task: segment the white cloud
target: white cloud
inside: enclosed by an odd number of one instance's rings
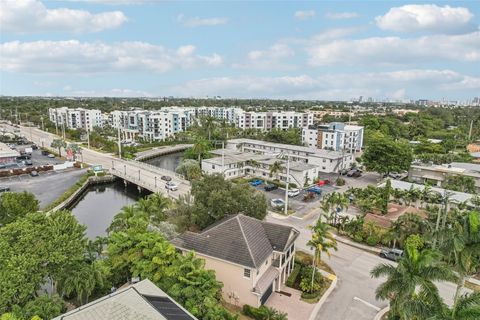
[[[374,37],[362,39],[334,39],[320,35],[312,38],[306,49],[309,56],[309,64],[313,66],[320,66],[341,64],[352,65],[388,65],[428,63],[438,61],[446,61],[473,62],[480,61],[480,30],[469,34],[459,35],[434,35],[405,39],[397,37]]]
[[[113,5],[131,5],[149,3],[157,3],[163,1],[161,0],[70,0],[68,1],[77,2],[85,2],[102,4]]]
[[[254,50],[250,51],[247,55],[246,61],[241,63],[234,63],[233,66],[235,68],[247,68],[256,70],[261,69],[265,70],[268,69],[283,70],[292,69],[293,66],[286,63],[285,60],[295,55],[294,51],[291,47],[284,43],[278,43],[274,44],[265,50]]]
[[[358,13],[354,12],[327,12],[325,16],[330,19],[350,19],[355,18],[359,16]]]
[[[222,57],[217,54],[213,54],[209,56],[203,56],[196,53],[196,48],[190,45],[182,46],[175,50],[143,42],[124,42],[109,44],[98,42],[82,42],[74,40],[66,41],[46,41],[24,42],[14,41],[1,44],[2,59],[0,61],[0,69],[13,72],[40,73],[75,73],[80,74],[129,71],[136,72],[165,72],[175,69],[186,69],[200,66],[219,66],[222,62]]]
[[[4,32],[27,33],[43,32],[48,31],[73,32],[77,33],[90,32],[96,32],[108,29],[117,28],[127,21],[127,17],[120,11],[112,11],[94,14],[84,10],[76,10],[64,8],[54,9],[47,9],[43,3],[37,0],[2,0],[0,3],[0,23]]]
[[[184,25],[185,26],[189,27],[210,26],[223,25],[227,23],[228,19],[223,17],[203,18],[196,17],[188,18],[183,14],[179,14],[177,17],[177,21]]]
[[[381,29],[402,32],[407,32],[428,31],[434,33],[455,33],[472,31],[476,29],[470,22],[473,16],[469,9],[461,7],[451,7],[447,5],[442,7],[432,4],[427,4],[423,5],[407,5],[399,7],[392,7],[385,15],[376,17],[377,24]]]
[[[294,13],[294,17],[297,19],[302,20],[306,20],[312,18],[316,15],[316,12],[313,10],[306,10],[304,11],[297,11]]]
[[[431,70],[412,69],[389,72],[372,72],[323,74],[317,77],[306,75],[274,77],[254,77],[250,76],[236,77],[224,77],[210,78],[188,81],[183,84],[167,89],[168,94],[179,96],[185,96],[186,92],[189,96],[200,97],[218,95],[226,97],[262,97],[296,99],[348,99],[355,96],[388,97],[398,99],[407,98],[408,94],[420,97],[427,91],[432,95],[443,97],[447,94],[457,94],[459,90],[467,91],[472,94],[480,88],[480,78],[463,75],[450,70]],[[469,86],[465,87],[468,82]]]

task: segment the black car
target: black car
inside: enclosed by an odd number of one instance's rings
[[[278,189],[278,186],[274,184],[267,184],[264,188],[265,191],[272,191]]]
[[[38,146],[36,144],[32,144],[31,146],[32,150],[37,150],[38,148]]]
[[[9,192],[10,190],[10,188],[5,186],[0,186],[0,193]]]
[[[170,181],[173,179],[169,176],[162,176],[161,179],[165,181]]]
[[[42,150],[41,154],[44,156],[47,156],[51,153],[49,151],[43,150]]]

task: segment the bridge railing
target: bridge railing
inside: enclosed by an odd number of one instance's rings
[[[116,159],[113,161],[118,162],[124,162],[130,165],[144,169],[160,175],[166,175],[175,177],[178,179],[182,180],[182,184],[183,183],[189,184],[188,180],[185,179],[184,176],[177,173],[173,171],[155,166],[150,164],[134,160],[126,159]]]

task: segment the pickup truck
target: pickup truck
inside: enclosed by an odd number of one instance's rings
[[[403,251],[399,249],[384,249],[379,253],[380,257],[388,259],[394,261],[398,261],[403,255]]]

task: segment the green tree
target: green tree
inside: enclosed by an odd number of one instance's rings
[[[194,225],[200,228],[204,228],[212,223],[221,219],[227,215],[241,213],[259,219],[263,219],[266,214],[267,204],[265,196],[262,192],[257,192],[247,184],[238,184],[227,180],[221,174],[206,175],[200,179],[192,182],[192,194],[194,199],[193,206],[196,210],[186,210],[183,212],[192,215],[189,217],[190,225]],[[179,217],[179,211],[175,207],[175,216]],[[185,209],[185,205],[180,207]]]
[[[29,213],[36,212],[39,210],[39,202],[33,194],[25,191],[21,193],[7,192],[0,194],[0,226],[5,225],[25,216],[25,215]]]
[[[269,166],[269,173],[270,177],[275,176],[278,181],[278,174],[282,172],[284,168],[282,164],[283,163],[279,161],[275,161],[274,163]]]
[[[398,317],[402,320],[413,319],[424,319],[431,314],[430,306],[440,306],[441,300],[438,293],[438,289],[433,282],[438,281],[451,281],[456,279],[455,275],[449,267],[441,261],[441,256],[439,252],[427,249],[423,249],[423,241],[418,235],[414,235],[407,238],[406,245],[405,256],[399,261],[397,267],[390,264],[381,264],[376,266],[371,272],[373,278],[387,277],[386,281],[379,286],[376,291],[376,295],[377,299],[390,299],[390,314]]]
[[[51,297],[46,295],[42,295],[27,303],[22,311],[24,318],[29,319],[33,318],[34,316],[38,316],[43,319],[52,319],[60,315],[66,311],[66,307],[65,303],[59,296],[55,295]]]
[[[31,213],[5,226],[0,229],[0,288],[0,313],[7,311],[15,305],[23,306],[35,296],[39,288],[48,280],[52,293],[56,293],[56,285],[59,279],[72,272],[72,267],[83,260],[86,246],[85,227],[80,225],[72,214],[63,210],[46,215],[42,213]]]
[[[405,142],[396,142],[391,138],[379,133],[373,135],[362,156],[362,162],[368,170],[376,171],[382,174],[388,174],[391,172],[398,172],[406,170],[410,167],[412,160],[412,154],[410,146]]]
[[[187,180],[191,181],[200,178],[202,174],[202,171],[198,162],[198,161],[191,159],[184,159],[176,169],[175,171],[179,174],[183,175]]]
[[[480,319],[480,292],[473,292],[475,293],[467,294],[463,295],[458,298],[453,308],[449,308],[446,304],[443,304],[442,311],[434,314],[427,319],[430,320],[476,320]]]
[[[475,193],[476,191],[475,181],[473,177],[458,175],[449,175],[443,186],[444,188],[449,190],[462,192],[469,193]]]
[[[201,160],[210,149],[210,143],[206,140],[203,138],[197,138],[194,143],[193,147],[191,148],[191,152],[196,156],[201,167]]]
[[[54,139],[51,144],[52,149],[53,148],[57,148],[58,150],[59,155],[61,158],[61,149],[67,147],[67,144],[64,140],[60,139]]]
[[[337,250],[337,243],[333,235],[330,231],[331,230],[330,226],[326,223],[322,221],[322,217],[320,216],[315,225],[309,227],[312,231],[311,239],[306,244],[314,249],[313,268],[311,282],[311,293],[314,289],[314,279],[316,268],[315,266],[317,261],[320,261],[322,252],[326,253],[330,258],[330,250],[332,249]]]

